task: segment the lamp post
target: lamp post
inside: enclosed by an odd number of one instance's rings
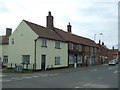
[[[103,33],[98,33],[100,34],[94,34],[94,41],[96,41],[96,35],[103,35]]]

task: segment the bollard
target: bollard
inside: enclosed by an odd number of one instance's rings
[[[76,68],[76,63],[74,63],[74,68]]]

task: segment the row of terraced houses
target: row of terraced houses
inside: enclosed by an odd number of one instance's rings
[[[101,42],[99,39],[99,43],[96,43],[92,40],[91,39],[76,35],[72,33],[72,27],[69,22],[68,26],[67,24],[67,32],[61,29],[54,27],[54,18],[51,14],[51,12],[48,12],[48,16],[46,18],[46,27],[40,25],[24,20],[21,22],[13,33],[11,28],[6,28],[6,35],[0,37],[1,42],[0,47],[2,51],[0,51],[0,60],[7,65],[8,68],[12,66],[13,68],[17,65],[23,65],[25,69],[27,64],[27,69],[43,70],[58,68],[68,67],[72,67],[77,66],[75,67],[89,66],[97,64],[109,63],[107,62],[112,59],[112,50],[108,49],[104,44],[104,42]]]

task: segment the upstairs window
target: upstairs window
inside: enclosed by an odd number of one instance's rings
[[[59,41],[55,41],[55,48],[60,49],[60,42]]]
[[[14,39],[13,40],[12,38],[11,43],[14,44]]]
[[[93,47],[91,47],[90,50],[90,52],[93,52]]]
[[[69,50],[73,50],[73,43],[69,43]]]
[[[42,39],[42,47],[47,47],[47,40],[46,39]]]
[[[87,52],[89,52],[89,47],[87,45],[85,48],[86,53]]]
[[[77,45],[76,48],[77,51],[82,51],[82,46],[81,45]]]

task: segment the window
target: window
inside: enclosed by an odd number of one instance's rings
[[[73,50],[73,44],[71,43],[69,43],[69,50]]]
[[[81,64],[82,62],[82,56],[78,55],[77,58],[77,63]]]
[[[30,62],[30,55],[22,55],[22,63],[27,64],[31,63]]]
[[[8,56],[3,56],[3,61],[4,63],[8,63]]]
[[[60,57],[55,57],[55,65],[60,65]]]
[[[88,52],[89,52],[89,48],[90,47],[86,46],[85,51]]]
[[[13,40],[12,38],[11,43],[14,44],[14,39]]]
[[[47,41],[48,40],[44,39],[42,41],[42,47],[47,47]]]
[[[69,54],[69,64],[74,64],[74,62],[73,55]]]
[[[91,47],[90,50],[90,52],[93,52],[93,47]]]
[[[82,46],[81,45],[77,45],[76,48],[77,51],[82,51]]]
[[[55,48],[60,49],[60,43],[61,42],[57,41],[55,43]]]
[[[94,52],[96,53],[97,52],[97,48],[94,48]]]

